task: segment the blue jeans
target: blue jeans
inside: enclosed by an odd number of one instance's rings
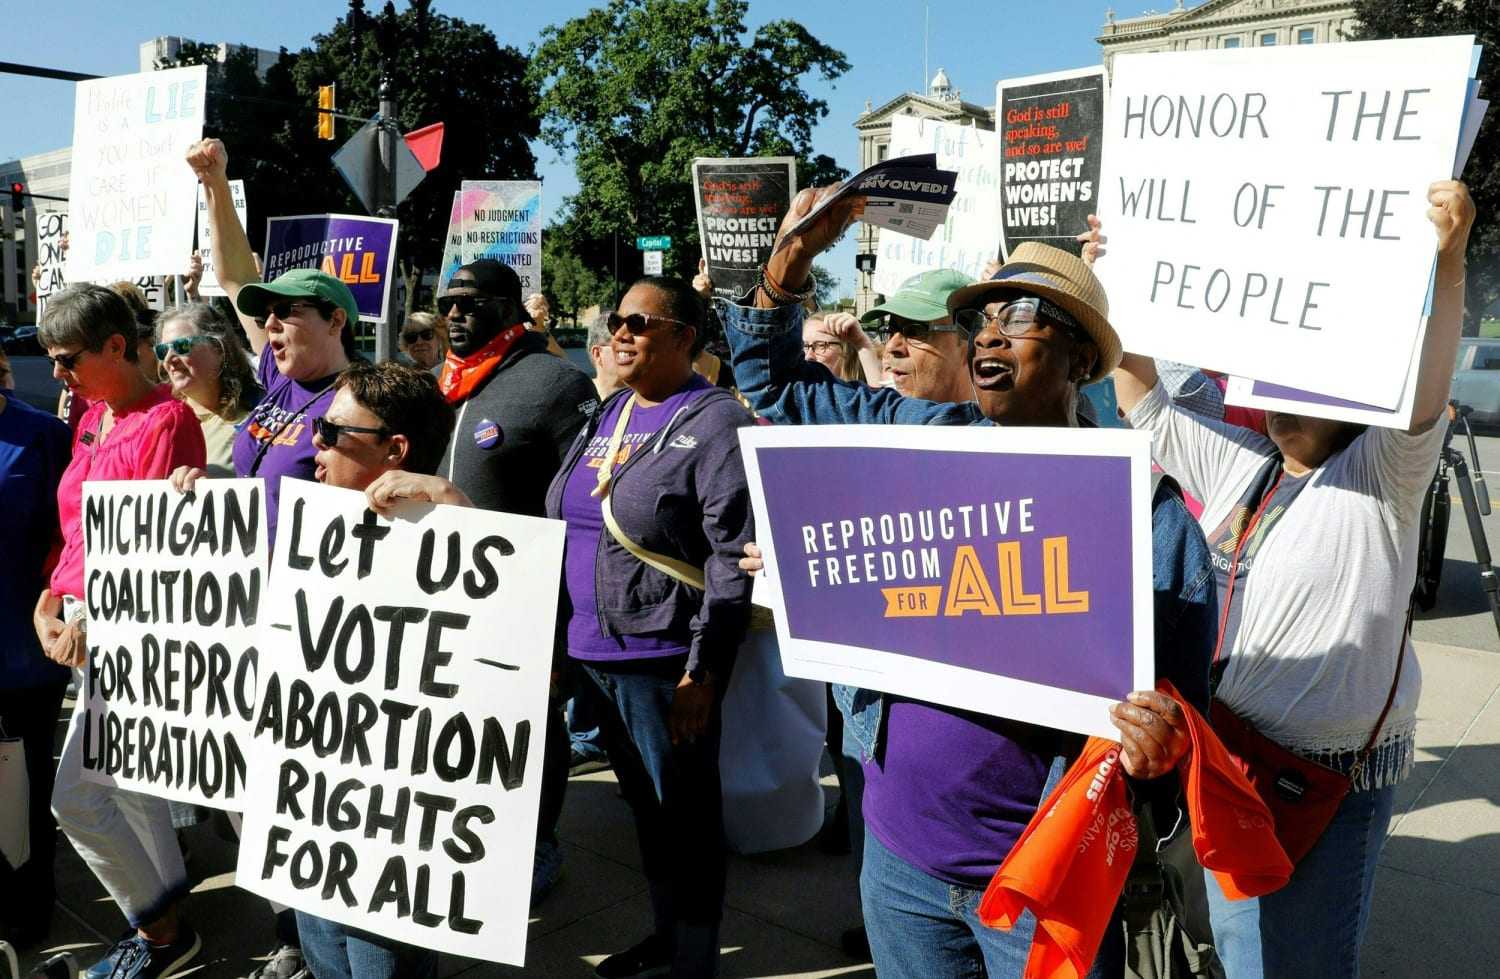
[[[584,698],[575,694],[564,706],[571,752],[589,760],[605,758],[605,752],[598,742],[599,726],[589,702]]]
[[[1325,833],[1295,870],[1286,887],[1260,898],[1228,901],[1212,874],[1207,874],[1207,893],[1216,949],[1230,979],[1255,979],[1264,975],[1277,979],[1358,977],[1359,950],[1370,911],[1377,861],[1386,837],[1394,807],[1396,786],[1347,794]]]
[[[296,916],[303,955],[313,975],[320,979],[435,979],[437,973],[438,953],[399,942],[299,911]]]
[[[579,694],[590,702],[600,726],[600,738],[610,758],[622,792],[633,812],[644,872],[651,893],[655,935],[675,950],[672,976],[714,976],[718,970],[718,929],[722,918],[727,860],[719,766],[722,696],[730,677],[715,675],[715,700],[706,733],[673,746],[668,720],[673,694],[683,675],[685,656],[584,664],[584,672],[591,682],[581,684]]]

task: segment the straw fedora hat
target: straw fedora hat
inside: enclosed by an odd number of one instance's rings
[[[1099,358],[1092,373],[1082,380],[1083,384],[1093,383],[1109,375],[1120,363],[1123,353],[1121,341],[1108,319],[1108,300],[1103,286],[1081,258],[1059,248],[1033,241],[1025,241],[1016,246],[1007,262],[991,279],[956,290],[948,298],[949,315],[963,308],[983,308],[996,293],[1019,291],[1049,299],[1072,315],[1085,330],[1098,349]]]

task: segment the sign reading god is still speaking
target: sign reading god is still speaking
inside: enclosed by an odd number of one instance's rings
[[[301,910],[429,949],[517,965],[523,961],[564,528],[560,522],[466,508],[410,503],[391,520],[367,511],[363,494],[290,479],[284,484],[272,582],[263,612],[259,693],[250,748],[250,783],[237,871],[238,885]]]
[[[955,707],[1116,739],[1106,708],[1130,691],[1154,685],[1149,498],[1149,437],[1130,431],[880,426],[787,426],[747,429],[741,433],[784,663],[787,674],[862,686]]]
[[[1431,282],[1437,237],[1426,215],[1429,183],[1450,177],[1474,68],[1472,36],[1117,56],[1104,132],[1104,170],[1098,204],[1109,248],[1094,268],[1108,290],[1111,317],[1128,349],[1388,410],[1400,402]]]

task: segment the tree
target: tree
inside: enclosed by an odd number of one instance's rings
[[[529,79],[539,92],[543,140],[560,154],[573,156],[581,190],[566,203],[580,237],[580,252],[595,269],[607,268],[616,239],[634,274],[640,267],[639,253],[630,246],[637,235],[670,234],[676,246],[668,255],[668,271],[690,277],[696,269],[699,252],[691,169],[694,157],[796,156],[801,187],[827,183],[846,175],[829,156],[812,153],[811,126],[828,112],[826,101],[812,97],[802,85],[810,73],[831,82],[850,68],[843,54],[819,41],[793,20],[768,23],[747,37],[744,0],[610,0],[608,5],[546,30],[531,57]]]
[[[1354,40],[1472,34],[1484,48],[1476,76],[1484,93],[1500,92],[1500,62],[1495,51],[1500,42],[1500,5],[1490,2],[1455,3],[1450,0],[1361,0],[1355,5],[1359,26],[1353,35]],[[1500,122],[1492,110],[1485,118],[1462,176],[1469,187],[1478,211],[1468,245],[1465,335],[1476,335],[1482,314],[1500,298]]]
[[[574,249],[572,229],[562,223],[555,223],[544,230],[542,238],[542,291],[560,319],[570,319],[576,327],[579,313],[593,305],[610,303],[612,296],[612,283],[603,279],[581,259]]]

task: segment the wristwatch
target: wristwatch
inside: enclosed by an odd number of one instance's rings
[[[687,671],[687,675],[689,679],[694,685],[701,686],[707,686],[711,684],[712,680],[712,674],[706,669],[702,667]]]

